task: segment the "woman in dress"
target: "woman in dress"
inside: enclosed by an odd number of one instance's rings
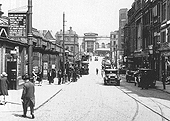
[[[8,84],[9,82],[8,81],[6,72],[2,72],[0,80],[0,95],[3,96],[3,101],[0,102],[2,104],[6,104],[5,96],[8,95]]]

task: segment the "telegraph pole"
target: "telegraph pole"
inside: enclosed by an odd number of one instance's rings
[[[32,0],[28,0],[28,14],[27,12],[28,18],[27,17],[28,21],[28,35],[27,33],[28,41],[28,47],[29,45],[28,50],[28,73],[32,78],[32,58],[33,48],[32,35],[33,37],[32,32]]]
[[[65,13],[63,13],[63,83],[65,83]]]
[[[73,57],[74,69],[75,67],[75,38],[76,40],[75,36],[76,37],[74,33],[74,51],[73,55],[74,59]]]

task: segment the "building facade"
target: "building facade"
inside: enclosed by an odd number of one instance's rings
[[[9,88],[10,89],[17,89],[25,82],[22,80],[22,76],[27,73],[28,73],[28,68],[29,64],[28,59],[28,50],[29,44],[28,46],[27,27],[28,25],[27,20],[27,16],[26,12],[19,12],[15,11],[15,12],[10,11],[8,14],[8,17],[2,16],[3,14],[0,7],[0,73],[5,72],[8,74]],[[48,66],[50,60],[48,58],[45,65],[44,61],[46,57],[43,55],[51,55],[55,56],[55,62],[59,62],[57,60],[59,56],[60,55],[58,54],[63,52],[63,48],[57,44],[55,43],[50,42],[50,41],[40,34],[38,30],[33,28],[32,31],[32,38],[31,38],[33,46],[32,51],[32,55],[31,62],[33,67],[30,68],[33,68],[40,69],[43,73],[44,78],[47,74],[51,66]]]
[[[70,29],[68,31],[64,32],[64,36],[65,50],[68,50],[65,52],[68,52],[68,56],[67,60],[69,60],[69,62],[73,62],[74,60],[77,61],[79,60],[79,49],[78,36],[75,31],[74,32],[71,26]],[[63,31],[61,30],[59,31],[55,34],[55,36],[58,44],[59,43],[63,48]]]
[[[118,47],[118,41],[119,31],[113,31],[115,32],[111,32],[110,35],[110,53],[111,61],[115,67],[119,67],[118,58],[118,53],[117,55]]]
[[[139,67],[146,67],[152,69],[156,72],[156,76],[158,80],[162,80],[162,76],[163,72],[166,76],[167,81],[170,77],[170,69],[169,64],[170,60],[169,57],[170,48],[169,44],[170,40],[170,28],[170,0],[137,0],[132,4],[132,8],[128,11],[128,22],[125,26],[124,31],[125,29],[125,36],[124,38],[126,46],[126,51],[125,56],[127,56],[127,65],[128,65],[134,68]],[[129,46],[130,48],[127,47]]]
[[[123,65],[123,60],[124,56],[123,58],[124,54],[124,27],[127,22],[127,13],[128,9],[127,8],[123,8],[119,10],[119,30],[118,45],[118,49],[117,54],[118,52],[118,58],[120,66],[122,63]]]

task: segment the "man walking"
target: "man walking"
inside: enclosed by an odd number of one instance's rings
[[[23,76],[23,79],[25,83],[24,82],[23,89],[22,96],[21,96],[23,108],[23,113],[22,117],[26,117],[27,109],[29,107],[30,107],[31,115],[32,115],[32,119],[36,118],[34,116],[35,97],[34,92],[35,94],[35,88],[33,83],[31,82],[28,74],[27,74]]]
[[[96,75],[98,75],[98,68],[96,68]]]

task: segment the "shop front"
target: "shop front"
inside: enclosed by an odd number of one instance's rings
[[[159,71],[160,75],[160,79],[161,81],[164,74],[165,76],[166,82],[169,82],[170,80],[170,43],[166,42],[167,43],[162,43],[159,50],[160,52],[160,73]]]

